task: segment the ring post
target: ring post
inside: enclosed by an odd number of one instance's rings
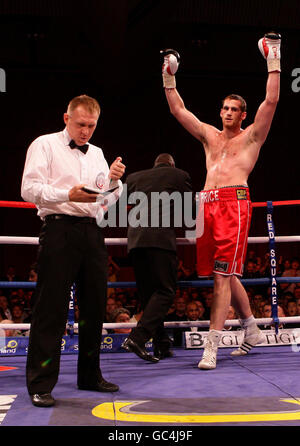
[[[275,239],[275,230],[273,220],[273,201],[267,201],[267,225],[269,240],[270,261],[271,283],[271,306],[272,310],[271,315],[273,319],[275,327],[276,334],[278,334],[279,321],[278,316],[278,311],[277,288],[277,264],[276,260]]]
[[[75,289],[75,285],[73,284],[70,291],[70,299],[69,304],[68,317],[67,328],[70,338],[72,338],[74,334],[74,330],[75,314],[75,303],[74,299]]]

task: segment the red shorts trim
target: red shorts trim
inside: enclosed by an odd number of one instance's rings
[[[252,205],[250,198],[249,189],[246,187],[226,187],[218,189],[202,191],[199,198],[199,211],[197,217],[196,242],[197,254],[197,270],[198,276],[210,276],[214,273],[226,275],[242,275],[247,249],[247,244],[250,226],[252,211]]]

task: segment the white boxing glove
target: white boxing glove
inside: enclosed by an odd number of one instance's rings
[[[176,84],[175,73],[177,72],[180,61],[180,56],[178,52],[174,50],[170,49],[165,49],[167,50],[161,50],[160,53],[164,55],[164,62],[162,68],[163,86],[166,88],[176,88]]]
[[[267,34],[259,40],[258,45],[260,51],[265,59],[267,60],[268,72],[272,72],[276,71],[279,72],[281,71],[280,60],[280,50],[281,38],[280,34],[271,32]]]

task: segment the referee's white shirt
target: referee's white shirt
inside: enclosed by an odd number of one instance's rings
[[[103,191],[118,184],[119,188],[114,194],[114,200],[109,200],[112,205],[119,197],[122,191],[122,181],[112,182],[108,179],[109,167],[104,157],[102,149],[90,144],[86,155],[77,149],[71,149],[69,145],[71,139],[66,128],[63,131],[38,137],[28,148],[22,180],[21,195],[24,200],[35,204],[41,219],[50,214],[66,214],[76,216],[87,216],[99,219],[99,214],[104,213],[100,202],[92,203],[70,202],[68,194],[70,189],[76,185],[83,184],[95,188],[99,188]]]

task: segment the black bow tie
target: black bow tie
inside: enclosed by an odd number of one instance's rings
[[[75,141],[73,140],[71,140],[69,144],[69,145],[71,148],[72,149],[76,149],[76,148],[82,152],[82,153],[86,154],[88,150],[89,146],[90,145],[86,144],[81,146],[76,145]]]

